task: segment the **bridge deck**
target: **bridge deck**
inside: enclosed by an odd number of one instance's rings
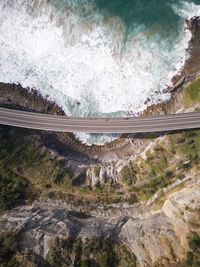
[[[27,128],[43,130],[66,132],[76,132],[99,133],[138,133],[153,132],[175,130],[200,128],[200,112],[189,113],[185,113],[169,115],[152,116],[123,118],[112,118],[106,119],[94,118],[80,118],[63,116],[51,115],[46,114],[22,111],[3,108],[0,108],[0,124],[13,126]]]

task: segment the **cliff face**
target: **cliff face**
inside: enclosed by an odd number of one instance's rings
[[[199,231],[199,221],[200,217],[199,208],[200,188],[195,185],[168,196],[167,200],[166,200],[162,209],[150,215],[135,219],[130,219],[123,227],[121,233],[122,238],[127,241],[135,254],[141,266],[151,266],[156,263],[161,264],[157,266],[177,266],[183,260],[188,249],[187,240],[187,236],[193,231]]]
[[[0,233],[15,231],[19,233],[19,253],[23,254],[28,251],[48,262],[48,257],[55,243],[56,238],[61,241],[66,242],[66,240],[81,240],[85,245],[86,240],[97,240],[100,238],[106,242],[113,239],[112,244],[124,244],[131,253],[136,256],[137,262],[137,266],[156,266],[156,262],[160,266],[180,266],[180,263],[185,259],[188,248],[188,236],[193,232],[200,233],[200,181],[198,176],[187,182],[184,188],[167,196],[162,207],[158,209],[152,206],[142,205],[128,206],[124,205],[120,206],[112,206],[104,208],[97,207],[86,214],[83,212],[77,211],[66,205],[52,203],[36,202],[32,205],[19,207],[12,210],[1,216],[0,227]],[[112,265],[116,267],[121,265]],[[67,254],[67,247],[65,249]],[[83,207],[78,207],[84,209]]]

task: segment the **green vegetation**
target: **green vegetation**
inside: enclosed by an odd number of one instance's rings
[[[92,266],[107,267],[136,267],[136,258],[134,254],[123,244],[109,238],[96,238],[83,240],[79,238],[80,239],[71,238],[63,240],[64,239],[55,238],[51,248],[47,255],[46,259],[44,260],[31,253],[31,251],[27,250],[23,253],[19,253],[19,246],[20,234],[13,232],[6,232],[0,235],[0,266],[5,267],[22,267],[33,266],[37,267],[41,266],[58,267],[65,267],[69,266],[80,267],[88,267]],[[41,265],[41,260],[43,261]]]
[[[53,267],[58,267],[65,266],[67,266],[63,264],[65,263],[61,261],[63,260],[62,258],[62,248],[60,242],[61,241],[57,238],[56,238],[50,252],[49,253],[49,261]]]
[[[192,130],[188,131],[184,131],[180,133],[175,133],[171,134],[166,137],[164,142],[162,142],[156,147],[151,151],[150,150],[146,152],[146,159],[140,159],[134,166],[131,176],[129,167],[125,168],[125,171],[123,171],[123,181],[127,181],[126,184],[130,193],[135,193],[138,200],[145,200],[149,198],[158,191],[163,188],[168,186],[178,179],[183,179],[185,172],[193,168],[200,170],[200,130]],[[137,187],[132,183],[133,179],[131,181],[130,177],[135,177],[133,178],[139,181],[146,181]]]
[[[197,233],[193,233],[193,234],[189,239],[189,246],[190,250],[187,255],[187,258],[185,262],[182,266],[183,267],[200,267],[200,237]]]
[[[137,203],[139,201],[138,196],[136,193],[130,193],[129,198],[128,197],[127,201],[130,205],[133,204]]]
[[[17,172],[14,172],[11,167],[10,167],[8,158],[10,157],[11,153],[11,145],[9,142],[3,143],[5,142],[1,142],[0,145],[0,211],[5,211],[3,210],[9,209],[15,206],[16,205],[24,203],[25,199],[27,201],[31,201],[34,197],[34,192],[30,190],[31,186],[29,181],[25,178],[17,174]]]
[[[169,164],[168,161],[168,156],[169,156],[167,152],[163,147],[159,146],[157,146],[154,150],[153,152],[149,152],[149,151],[146,153],[147,159],[144,163],[144,165],[146,165],[148,173],[149,176],[154,177],[158,177],[159,175],[163,175],[163,174],[167,169]]]
[[[16,150],[17,146],[16,141],[13,145],[14,148],[8,160],[11,166],[15,172],[19,172],[23,174],[23,176],[28,178],[31,182],[38,186],[42,189],[44,189],[62,186],[62,188],[67,189],[71,187],[72,179],[68,174],[66,168],[63,168],[63,162],[55,160],[48,152],[41,154],[39,154],[38,150],[34,146],[34,140],[32,144],[28,144],[28,140],[20,145],[20,150]]]
[[[126,185],[129,186],[135,183],[137,178],[136,177],[135,171],[133,163],[130,163],[129,166],[124,166],[120,172],[120,175],[119,173],[121,180],[121,182]]]
[[[136,259],[134,255],[130,252],[126,246],[120,243],[112,241],[111,239],[96,238],[94,239],[88,239],[84,242],[80,239],[74,239],[62,240],[56,239],[50,251],[47,256],[47,260],[52,266],[56,267],[73,266],[88,267],[92,266],[107,267],[125,267],[136,267]]]
[[[28,194],[29,190],[29,184],[27,180],[15,174],[4,167],[3,166],[0,170],[0,211],[2,211],[13,207],[16,205],[21,204],[25,201],[23,200],[29,199],[30,201],[31,196],[32,195]]]
[[[147,181],[138,187],[136,187],[133,185],[129,187],[129,191],[134,193],[137,194],[137,199],[140,200],[146,200],[152,196],[154,194],[160,189],[169,185],[172,181],[174,177],[173,169],[171,169],[170,162],[169,163],[170,157],[168,151],[166,151],[163,147],[159,146],[158,146],[153,150],[155,151],[147,151],[146,156],[146,160],[141,159],[135,167],[134,170],[135,170],[135,174],[138,180],[143,180]]]
[[[135,192],[137,192],[141,200],[146,200],[158,191],[158,190],[163,188],[171,184],[171,180],[165,175],[162,175],[158,177],[151,180],[147,183],[146,183],[138,188],[135,188]]]
[[[186,107],[189,107],[196,103],[200,103],[200,79],[199,79],[187,87],[186,88],[184,94],[184,103]]]
[[[100,166],[96,166],[94,169],[94,173],[97,178],[100,174],[100,170],[101,170]]]
[[[14,134],[5,133],[0,143],[0,211],[6,210],[24,202],[31,202],[38,193],[42,196],[49,198],[62,200],[80,205],[87,205],[91,203],[101,203],[108,204],[126,201],[131,204],[135,203],[141,200],[147,199],[160,189],[169,185],[178,179],[184,178],[184,173],[192,168],[200,168],[200,130],[195,130],[172,134],[165,137],[165,141],[160,143],[155,149],[146,152],[146,159],[140,159],[136,162],[130,162],[128,166],[124,166],[119,174],[120,184],[110,184],[106,179],[102,185],[98,185],[92,189],[84,184],[80,185],[73,184],[73,177],[70,176],[64,159],[59,158],[44,147],[38,149],[42,143],[40,135],[35,134],[17,129]],[[100,169],[98,165],[94,171],[96,176],[99,176]],[[135,186],[136,182],[141,182],[139,186]]]
[[[0,147],[0,210],[4,210],[27,201],[29,202],[33,200],[36,195],[35,192],[37,192],[45,195],[54,192],[58,192],[59,197],[59,190],[63,192],[68,192],[71,187],[72,180],[67,171],[62,160],[55,160],[48,150],[41,153],[37,148],[39,144],[38,135],[31,136],[24,131],[19,129],[16,132],[13,136],[5,129],[1,138]]]
[[[181,142],[175,144],[175,141],[174,144],[176,150],[176,154],[181,155],[185,157],[185,160],[191,161],[192,164],[192,162],[199,163],[200,161],[200,130],[195,130],[197,131],[188,131],[184,133],[181,134],[183,137]],[[180,141],[180,139],[178,140]],[[180,138],[180,135],[179,136]]]
[[[39,135],[32,132],[20,129],[15,130],[14,135],[9,133],[10,132],[6,129],[0,129],[0,178],[0,209],[4,210],[27,201],[30,202],[38,195],[53,199],[60,199],[64,201],[75,203],[78,205],[87,205],[91,203],[116,203],[124,199],[124,195],[119,195],[116,191],[115,185],[105,184],[105,188],[96,187],[96,189],[92,190],[88,187],[73,186],[73,177],[70,176],[64,160],[56,158],[49,150],[44,147],[37,149],[41,146],[42,142]],[[100,168],[98,166],[95,170],[95,174],[99,175]]]
[[[17,251],[18,247],[18,238],[16,233],[12,232],[7,232],[5,233],[0,235],[0,266],[12,266],[14,267],[14,265],[12,265],[12,262],[14,262],[13,258],[15,255]]]

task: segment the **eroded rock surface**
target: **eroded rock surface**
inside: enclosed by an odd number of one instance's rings
[[[158,263],[162,266],[176,266],[185,259],[188,248],[187,245],[187,237],[193,231],[200,233],[200,179],[193,179],[187,183],[186,187],[176,192],[169,194],[164,203],[161,209],[157,210],[143,206],[142,211],[139,206],[128,207],[124,206],[121,212],[111,206],[104,211],[104,208],[100,209],[101,216],[98,216],[98,207],[94,210],[93,215],[77,211],[73,211],[68,207],[53,206],[43,203],[36,202],[30,206],[25,206],[16,208],[2,215],[0,223],[0,232],[15,230],[20,231],[20,250],[24,251],[28,249],[45,259],[56,237],[60,239],[74,238],[87,239],[102,237],[121,241],[128,246],[135,255],[137,259],[138,266],[153,266]],[[110,210],[110,217],[106,216]]]

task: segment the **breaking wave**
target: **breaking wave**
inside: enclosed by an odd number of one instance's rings
[[[155,25],[148,28],[143,24],[135,23],[131,30],[127,31],[127,24],[118,16],[109,16],[95,4],[95,1],[78,1],[62,0],[58,1],[20,0],[0,0],[0,81],[8,83],[19,83],[26,88],[34,88],[40,91],[43,96],[55,102],[62,107],[66,114],[70,116],[109,117],[126,116],[130,114],[136,114],[145,109],[147,105],[168,100],[171,95],[162,92],[170,84],[172,76],[181,69],[187,56],[186,51],[191,35],[184,27],[184,18],[192,16],[200,11],[199,6],[189,2],[181,2],[177,5],[171,5],[171,10],[177,14],[180,18],[177,23],[178,33],[160,32]],[[76,135],[84,142],[89,144],[109,141],[117,136],[102,136],[98,137],[84,134]]]

